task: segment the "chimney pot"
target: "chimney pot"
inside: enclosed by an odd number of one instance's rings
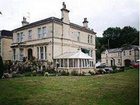
[[[28,23],[25,17],[23,17],[22,26],[28,25],[29,23],[29,21]]]
[[[87,18],[84,18],[83,25],[85,28],[88,28],[88,23]]]

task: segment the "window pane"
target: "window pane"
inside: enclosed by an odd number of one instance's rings
[[[45,59],[47,59],[47,47],[45,45]]]
[[[41,28],[38,28],[38,38],[41,38]]]
[[[23,60],[23,49],[20,49],[20,60]]]
[[[80,41],[80,32],[78,32],[77,35],[77,41]]]
[[[23,32],[21,32],[20,35],[20,42],[23,42]]]
[[[28,33],[28,38],[29,40],[32,39],[32,30],[29,30]]]
[[[39,47],[37,47],[37,57],[39,60]]]
[[[43,33],[42,37],[45,37],[46,35],[46,27],[43,27],[42,30],[42,35]]]
[[[42,60],[44,56],[43,51],[43,47],[40,47],[40,56]]]
[[[19,33],[17,33],[17,42],[19,42]]]

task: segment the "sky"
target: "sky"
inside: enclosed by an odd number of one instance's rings
[[[65,2],[67,9],[70,10],[69,17],[71,22],[82,26],[83,19],[86,17],[87,18],[89,23],[88,24],[89,28],[93,29],[97,34],[95,34],[99,37],[101,37],[103,32],[104,31],[109,27],[118,27],[122,28],[125,26],[130,26],[135,28],[139,31],[139,0],[0,0],[0,10],[2,13],[2,15],[0,15],[0,30],[12,30],[14,29],[22,26],[21,22],[23,18],[23,16],[27,17],[27,21],[31,23],[40,20],[50,17],[56,17],[61,18],[61,13],[60,9],[62,8],[62,2]]]

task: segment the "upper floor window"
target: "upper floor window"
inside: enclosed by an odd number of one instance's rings
[[[38,28],[38,38],[41,38],[41,28]]]
[[[23,32],[19,33],[17,33],[17,42],[23,42],[24,36]]]
[[[47,32],[46,27],[42,27],[42,37],[45,37]]]
[[[77,41],[80,41],[80,32],[78,32],[77,35]]]
[[[125,55],[125,50],[123,53],[124,57]]]
[[[90,35],[88,35],[88,43],[90,43]]]
[[[131,51],[129,51],[129,55],[131,55]]]
[[[29,30],[28,33],[28,39],[31,40],[32,38],[32,30]]]
[[[21,34],[17,33],[17,42],[20,42],[20,35]]]
[[[88,35],[88,43],[92,44],[93,43],[93,39],[92,35]]]
[[[92,36],[91,34],[90,41],[92,44]]]
[[[24,35],[22,31],[20,34],[20,42],[23,42],[23,39]]]
[[[42,38],[46,37],[47,33],[47,31],[46,27],[41,27],[43,28],[38,28],[38,38]]]

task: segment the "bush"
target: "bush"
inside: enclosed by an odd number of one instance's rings
[[[116,66],[112,66],[112,69],[115,70],[116,70],[117,67]]]
[[[0,78],[2,78],[4,71],[4,66],[3,61],[1,55],[0,58]]]
[[[63,70],[61,73],[62,76],[68,76],[69,74],[70,73]]]
[[[32,72],[25,72],[24,75],[27,76],[31,76],[32,74]]]
[[[35,70],[33,70],[32,73],[33,76],[36,76],[37,74]]]
[[[23,77],[25,75],[19,74],[14,73],[13,75],[12,73],[12,76],[13,78],[18,77]]]
[[[95,72],[89,71],[88,73],[92,74],[90,75],[95,75]]]
[[[44,72],[44,76],[49,76],[49,73],[48,72]]]
[[[71,72],[72,77],[73,76],[78,76],[78,72],[74,70]]]
[[[115,73],[119,71],[117,69],[113,69],[112,73]]]

